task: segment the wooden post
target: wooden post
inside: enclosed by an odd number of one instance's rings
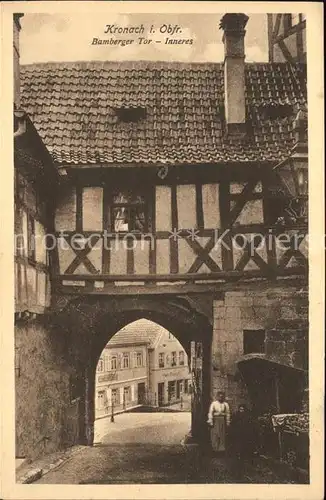
[[[111,416],[110,420],[113,424],[114,422],[114,403],[112,399],[111,408]]]

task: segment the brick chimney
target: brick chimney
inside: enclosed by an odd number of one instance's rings
[[[227,136],[244,136],[246,131],[245,91],[245,56],[244,45],[245,27],[249,18],[245,14],[231,13],[223,16],[220,22],[220,27],[224,32],[223,36],[224,50],[224,100],[225,110],[226,130]]]
[[[20,63],[19,40],[19,34],[21,27],[20,22],[20,18],[24,15],[16,13],[13,16],[13,59],[14,69],[13,67],[14,75],[14,108],[19,110],[20,106]]]

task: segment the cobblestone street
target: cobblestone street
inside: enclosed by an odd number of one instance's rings
[[[190,414],[183,412],[177,413],[142,413],[122,414],[115,417],[115,422],[111,423],[109,418],[96,421],[94,446],[83,448],[55,470],[51,471],[36,482],[40,484],[103,484],[170,483],[232,483],[236,482],[253,483],[289,483],[287,479],[281,478],[259,459],[251,466],[247,468],[240,479],[236,479],[232,474],[232,469],[230,459],[226,457],[213,457],[210,452],[200,449],[196,446],[183,446],[182,441],[190,426]]]
[[[100,419],[95,421],[94,444],[125,444],[127,445],[134,444],[179,445],[182,440],[189,431],[191,424],[191,416],[190,412],[146,413],[123,413],[114,417],[115,421],[111,423],[109,418]]]

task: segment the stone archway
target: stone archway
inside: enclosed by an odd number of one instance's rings
[[[93,445],[95,411],[94,407],[95,377],[96,366],[100,355],[105,345],[115,333],[128,324],[142,318],[150,320],[162,326],[171,332],[179,341],[190,356],[190,341],[202,342],[203,348],[203,387],[200,411],[193,406],[191,432],[194,440],[203,440],[205,435],[206,427],[202,417],[206,414],[210,400],[211,388],[211,358],[212,318],[209,313],[213,308],[207,308],[208,297],[203,301],[185,296],[171,297],[161,296],[152,297],[140,296],[123,296],[118,298],[107,296],[74,296],[59,298],[54,308],[56,315],[55,322],[66,330],[69,362],[80,373],[83,386],[83,393],[79,407],[79,443]]]

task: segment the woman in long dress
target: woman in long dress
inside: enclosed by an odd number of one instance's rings
[[[226,430],[230,423],[231,416],[230,412],[230,408],[228,404],[225,400],[225,394],[222,390],[217,393],[217,399],[211,403],[209,410],[208,417],[208,423],[211,427],[211,442],[212,448],[214,452],[224,452],[226,448]]]

